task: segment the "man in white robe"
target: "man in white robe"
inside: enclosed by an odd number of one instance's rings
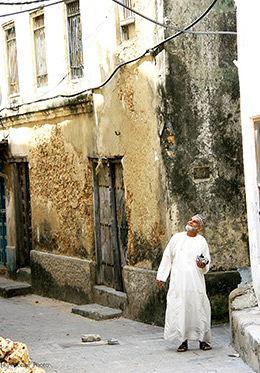
[[[206,292],[204,274],[209,271],[210,258],[209,249],[206,241],[204,237],[198,234],[205,223],[205,219],[200,215],[194,215],[186,225],[186,232],[177,233],[170,240],[164,252],[157,274],[157,284],[162,288],[170,273],[170,282],[167,297],[167,305],[165,319],[164,339],[169,340],[180,339],[182,343],[177,350],[182,353],[188,349],[188,340],[195,341],[199,341],[201,350],[210,350],[211,332],[210,328],[211,320],[211,313],[210,304]],[[197,257],[204,255],[200,260]]]

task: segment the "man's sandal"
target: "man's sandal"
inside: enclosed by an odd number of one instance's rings
[[[187,351],[188,347],[188,345],[187,341],[185,341],[178,347],[177,351],[179,352],[183,352]]]
[[[200,342],[200,349],[206,351],[207,350],[211,350],[212,348],[210,345],[205,342]]]

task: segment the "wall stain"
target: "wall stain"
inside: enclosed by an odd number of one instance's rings
[[[158,93],[161,98],[161,104],[157,109],[161,149],[167,177],[168,209],[176,205],[178,220],[175,225],[177,231],[182,230],[188,218],[194,214],[200,212],[206,216],[208,223],[203,233],[209,244],[212,258],[212,270],[221,269],[225,270],[249,265],[249,259],[246,241],[247,231],[247,223],[245,199],[239,103],[239,87],[237,71],[232,61],[236,58],[236,39],[231,37],[221,37],[216,40],[194,36],[184,35],[173,42],[166,45],[166,60],[167,72],[165,84],[158,87]],[[233,4],[224,1],[227,12],[223,12],[218,8],[210,15],[208,22],[218,29],[236,29],[236,20]],[[183,10],[187,10],[186,16],[191,16],[186,1],[174,3],[165,1],[165,14],[169,19],[181,17]],[[201,181],[194,180],[192,173],[192,166],[197,164],[201,167],[208,167],[210,177]],[[197,4],[198,10],[204,4]]]

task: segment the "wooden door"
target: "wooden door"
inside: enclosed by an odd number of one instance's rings
[[[22,267],[29,266],[30,264],[30,252],[32,248],[32,237],[31,214],[30,191],[29,171],[28,162],[22,162],[17,164],[18,177],[19,193],[19,215],[20,219],[19,230],[20,246],[20,251],[19,255],[20,261],[19,265]]]
[[[96,249],[96,254],[98,270],[98,283],[112,287],[123,292],[122,267],[127,263],[127,224],[124,193],[123,172],[121,162],[119,161],[110,160],[105,162],[97,174],[96,169],[97,163],[95,163],[94,174],[95,217]]]
[[[6,262],[6,248],[7,244],[6,227],[6,212],[5,191],[5,181],[3,177],[0,177],[0,264],[4,265]],[[3,169],[3,165],[1,162],[0,164],[0,172],[3,176],[4,174]]]

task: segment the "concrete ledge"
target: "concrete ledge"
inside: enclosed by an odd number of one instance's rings
[[[96,303],[113,308],[118,309],[124,310],[127,299],[126,295],[124,292],[116,291],[115,289],[105,286],[101,285],[97,285],[93,287],[95,304]]]
[[[260,372],[260,310],[257,306],[257,303],[252,284],[251,283],[234,290],[229,297],[230,317],[231,337],[231,341],[234,347],[239,353],[243,360],[257,372]]]
[[[16,296],[26,295],[31,293],[32,291],[32,287],[28,284],[26,284],[18,282],[8,279],[4,278],[0,278],[0,296],[6,298],[10,298]]]
[[[93,303],[95,304],[89,304],[80,306],[76,306],[72,308],[72,312],[79,315],[99,321],[109,319],[116,318],[122,316],[122,311],[107,307],[97,304]]]
[[[166,299],[168,284],[161,289],[157,286],[156,279],[157,272],[153,270],[143,269],[128,266],[123,267],[123,277],[125,289],[127,296],[126,308],[124,312],[124,316],[133,319],[148,323],[163,326],[165,317]],[[211,304],[212,318],[212,323],[228,322],[229,312],[228,298],[230,293],[241,282],[241,275],[236,271],[228,271],[224,272],[208,272],[205,277],[208,296]]]
[[[123,277],[125,289],[127,296],[126,308],[123,315],[128,318],[152,324],[164,326],[167,287],[167,285],[161,289],[157,286],[156,277],[157,271],[137,268],[129,266],[125,266],[123,269]]]
[[[95,277],[96,275],[94,262],[77,258],[58,255],[32,250],[31,253],[31,273],[33,290],[37,294],[70,302],[77,304],[84,304],[92,302],[92,288],[95,283]]]
[[[205,277],[207,292],[210,301],[211,307],[211,317],[214,323],[221,322],[227,322],[229,317],[229,295],[232,290],[237,288],[238,284],[241,282],[241,277],[238,271],[227,271],[223,272],[208,272]]]

